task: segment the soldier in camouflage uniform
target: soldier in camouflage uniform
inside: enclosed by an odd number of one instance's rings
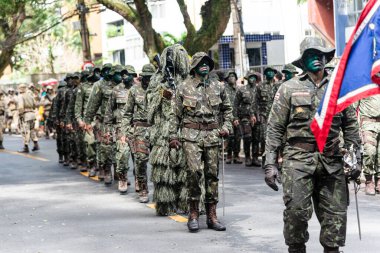
[[[44,110],[43,111],[44,123],[46,139],[48,139],[50,138],[50,134],[52,131],[50,121],[51,123],[51,119],[49,118],[50,112],[52,108],[52,104],[54,97],[53,88],[52,86],[48,86],[46,90],[46,95],[41,98],[41,100],[40,105],[43,106]]]
[[[115,173],[119,180],[118,189],[121,194],[127,193],[127,183],[129,167],[129,159],[131,152],[128,144],[123,138],[123,142],[120,138],[123,133],[121,131],[121,127],[123,116],[123,109],[127,103],[130,90],[134,83],[133,80],[137,75],[133,66],[127,65],[125,68],[119,65],[117,65],[111,69],[110,75],[112,75],[112,82],[116,85],[113,89],[107,106],[104,119],[104,123],[107,127],[109,136],[110,137],[114,129],[117,137],[115,151],[115,156],[116,164]]]
[[[229,100],[225,86],[220,83],[215,79],[209,79],[208,75],[210,70],[214,68],[214,62],[206,53],[198,52],[193,56],[190,71],[191,76],[186,79],[182,85],[178,87],[175,98],[175,103],[170,131],[170,147],[176,149],[183,145],[187,168],[187,187],[189,191],[188,199],[190,212],[187,225],[190,232],[197,232],[199,229],[199,203],[202,191],[201,179],[203,173],[205,178],[206,197],[205,199],[208,228],[218,231],[223,231],[227,228],[217,220],[216,211],[216,206],[218,202],[218,193],[219,147],[221,143],[221,137],[227,137],[232,128],[232,107]],[[220,115],[222,115],[222,122],[220,122]]]
[[[342,156],[339,146],[339,132],[343,130],[344,142],[347,148],[353,145],[356,150],[357,158],[360,163],[359,136],[358,125],[353,107],[349,107],[334,116],[324,151],[320,153],[310,126],[330,78],[324,67],[325,63],[330,61],[334,55],[335,50],[326,48],[320,38],[308,37],[301,44],[301,57],[292,63],[303,70],[305,74],[285,82],[278,90],[269,116],[266,143],[265,181],[272,189],[279,191],[275,181],[278,177],[277,160],[279,151],[282,147],[284,135],[286,139],[282,170],[283,199],[285,205],[284,218],[284,236],[290,252],[306,252],[305,243],[309,240],[308,223],[314,209],[321,226],[320,237],[320,242],[324,248],[324,252],[339,253],[339,247],[345,244],[347,214],[347,194],[346,177],[344,173]],[[354,179],[360,176],[360,168],[355,168],[352,174]]]
[[[364,175],[366,179],[366,186],[365,191],[367,195],[375,195],[376,193],[380,193],[380,95],[376,95],[374,96],[368,97],[361,100],[357,103],[357,107],[359,112],[361,124],[361,131],[364,145],[363,162]]]
[[[34,142],[34,146],[32,151],[36,151],[39,150],[37,132],[35,129],[35,123],[36,117],[35,110],[37,106],[33,93],[27,89],[25,84],[19,85],[19,89],[20,95],[19,93],[18,107],[21,124],[21,129],[24,141],[24,148],[18,152],[23,153],[29,153],[29,144],[31,138]]]
[[[257,104],[258,116],[257,122],[260,130],[260,136],[259,140],[260,146],[260,153],[263,154],[265,149],[265,140],[267,124],[267,115],[270,110],[272,97],[273,97],[272,92],[273,86],[275,82],[274,77],[275,73],[278,71],[268,66],[264,71],[265,78],[265,82],[260,83],[257,87],[256,100]],[[265,160],[265,156],[263,156],[263,164]]]
[[[53,100],[51,117],[57,134],[56,145],[57,143],[57,152],[59,156],[59,163],[63,163],[64,161],[63,137],[63,128],[61,128],[60,123],[61,119],[59,116],[61,108],[62,110],[61,103],[61,102],[64,97],[64,93],[66,92],[67,86],[66,82],[67,78],[65,78],[65,79],[59,82],[56,96]]]
[[[252,129],[256,122],[256,84],[257,76],[255,72],[249,71],[245,78],[248,82],[248,84],[240,87],[237,91],[235,99],[233,102],[234,103],[233,110],[234,121],[233,122],[235,126],[240,126],[242,130],[243,134],[243,139],[245,158],[245,166],[259,166],[259,164],[256,156],[253,161],[251,158],[252,132]]]
[[[100,68],[96,67],[90,70],[90,74],[87,79],[83,81],[79,87],[76,97],[74,110],[75,112],[75,118],[82,133],[84,145],[85,145],[84,150],[85,155],[87,163],[87,169],[89,172],[88,176],[93,178],[96,174],[96,150],[95,137],[92,129],[87,131],[86,130],[86,125],[84,121],[84,117],[91,91],[94,83],[100,79]]]
[[[64,116],[66,139],[67,145],[65,146],[66,150],[65,153],[69,155],[70,167],[75,170],[81,164],[80,160],[83,152],[80,148],[78,141],[81,138],[78,134],[79,130],[79,126],[75,118],[75,106],[76,94],[78,90],[78,87],[80,83],[80,72],[76,72],[71,75],[71,81],[69,81],[69,88],[65,94],[65,104],[64,108],[65,112],[63,116]]]
[[[239,156],[240,150],[241,138],[243,134],[242,128],[238,120],[234,120],[233,131],[228,137],[227,152],[227,156],[226,163],[229,164],[232,162],[237,164],[241,164],[242,162]],[[226,93],[227,93],[230,102],[234,107],[234,103],[237,91],[236,87],[236,83],[238,78],[236,72],[232,71],[226,71],[224,77]]]
[[[5,123],[5,117],[7,106],[6,108],[5,96],[4,92],[0,87],[0,149],[4,149],[3,142],[3,130]]]
[[[151,64],[147,64],[143,66],[141,75],[141,85],[135,85],[130,89],[126,105],[123,110],[123,117],[121,133],[127,136],[132,146],[134,152],[135,168],[135,172],[139,190],[140,188],[139,197],[139,201],[146,204],[149,200],[148,195],[148,189],[147,164],[149,156],[149,137],[147,134],[149,131],[149,125],[147,121],[147,113],[145,101],[146,90],[147,90],[151,77],[155,72],[155,67]]]
[[[108,134],[108,130],[103,121],[107,104],[111,95],[114,84],[111,80],[112,77],[109,73],[111,69],[112,65],[110,64],[105,64],[101,71],[102,79],[94,83],[88,102],[85,114],[84,121],[86,124],[86,129],[91,132],[92,128],[92,121],[100,108],[99,120],[100,124],[99,135],[100,140],[98,158],[99,174],[98,178],[102,181],[104,180],[105,185],[109,185],[112,184],[112,173],[111,171],[113,159],[113,153],[111,139]]]
[[[168,215],[174,212],[179,206],[179,196],[184,196],[186,189],[183,185],[186,179],[185,178],[186,173],[181,164],[181,157],[182,150],[169,150],[169,135],[170,117],[169,113],[172,112],[172,107],[174,103],[173,97],[175,93],[175,89],[179,87],[187,76],[189,72],[189,60],[187,52],[181,45],[178,44],[165,48],[161,56],[161,65],[159,70],[152,76],[147,92],[148,123],[151,125],[150,130],[149,141],[152,147],[149,160],[152,167],[151,181],[154,183],[154,189],[153,200],[156,204],[156,214],[160,216]]]
[[[6,127],[9,129],[10,133],[18,133],[19,131],[19,126],[18,128],[19,122],[19,118],[17,106],[17,94],[16,96],[15,91],[13,88],[9,88],[8,92],[7,103],[7,122]]]

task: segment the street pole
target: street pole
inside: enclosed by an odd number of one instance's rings
[[[92,61],[90,44],[88,26],[87,28],[86,14],[88,11],[88,9],[85,4],[85,0],[78,0],[77,7],[77,9],[79,13],[79,19],[81,27],[80,34],[81,34],[82,46],[83,57],[84,61]]]
[[[236,73],[240,76],[244,75],[247,70],[246,61],[247,58],[246,53],[245,39],[243,38],[245,37],[244,32],[242,20],[241,9],[241,4],[240,0],[231,0],[231,12],[233,23],[234,50],[235,68]]]

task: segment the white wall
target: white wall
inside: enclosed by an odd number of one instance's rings
[[[284,51],[284,41],[282,40],[275,40],[267,42],[267,61],[268,65],[280,65],[284,64],[285,60]]]

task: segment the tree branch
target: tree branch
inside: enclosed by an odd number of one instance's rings
[[[196,32],[195,28],[191,21],[190,17],[188,13],[187,6],[184,0],[177,0],[177,2],[180,8],[180,10],[184,19],[184,24],[186,28],[187,32],[187,40],[192,40]]]

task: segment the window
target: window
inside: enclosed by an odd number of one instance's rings
[[[249,66],[260,66],[261,64],[261,52],[260,48],[247,48],[247,52],[249,61]]]
[[[116,64],[125,65],[125,50],[123,49],[121,50],[119,50],[113,51],[113,62]]]
[[[124,21],[122,20],[120,20],[115,22],[109,23],[108,22],[107,27],[106,34],[107,32],[107,37],[110,38],[121,36],[125,35],[124,34]]]
[[[165,18],[166,14],[166,5],[165,0],[155,0],[150,2],[150,10],[152,14],[153,18]]]

